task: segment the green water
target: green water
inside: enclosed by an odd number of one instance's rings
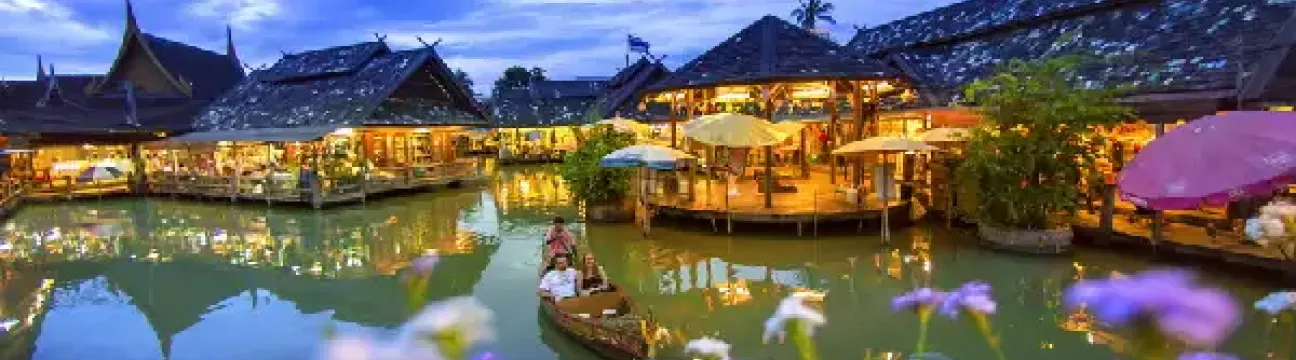
[[[396,274],[427,248],[443,253],[430,294],[435,298],[473,294],[495,312],[499,338],[490,349],[497,359],[594,359],[590,354],[539,320],[534,292],[541,233],[552,216],[577,217],[578,212],[555,175],[543,168],[506,169],[482,186],[373,201],[367,204],[321,211],[159,199],[121,199],[27,206],[3,225],[4,245],[0,252],[0,322],[18,320],[10,331],[0,336],[0,359],[300,359],[313,357],[326,329],[389,335],[408,313]],[[633,225],[574,225],[575,232],[603,262],[609,275],[668,328],[663,341],[676,343],[707,334],[734,343],[737,357],[752,359],[791,359],[791,345],[761,344],[761,324],[780,299],[798,290],[823,292],[828,323],[816,336],[825,359],[887,359],[887,353],[911,351],[917,336],[916,316],[890,312],[889,298],[918,285],[954,286],[975,278],[992,283],[1001,307],[994,321],[1003,338],[1008,359],[1108,360],[1124,340],[1113,334],[1064,330],[1068,315],[1059,306],[1059,292],[1077,278],[1136,271],[1152,266],[1145,254],[1084,250],[1063,258],[1020,257],[978,249],[969,234],[933,225],[896,231],[889,246],[867,232],[796,238],[791,230],[730,237],[713,235],[707,230],[654,229],[653,239],[644,239]],[[1293,323],[1274,323],[1247,309],[1247,322],[1227,347],[1247,359],[1286,359],[1292,355]],[[929,348],[961,360],[994,358],[971,325],[938,319],[932,323]],[[1205,281],[1233,290],[1244,307],[1274,288],[1273,282],[1202,267]]]

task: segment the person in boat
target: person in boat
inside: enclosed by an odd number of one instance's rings
[[[566,229],[565,224],[565,220],[561,217],[555,217],[551,226],[545,235],[545,239],[547,246],[547,254],[546,258],[554,258],[560,254],[573,254],[574,240],[571,232]]]
[[[580,279],[580,289],[584,292],[593,293],[610,290],[606,274],[604,269],[596,260],[593,254],[585,254],[579,267]]]
[[[576,296],[579,283],[580,276],[578,271],[570,267],[570,257],[566,254],[560,254],[553,257],[552,267],[541,277],[537,291],[539,296],[553,299],[556,301]]]

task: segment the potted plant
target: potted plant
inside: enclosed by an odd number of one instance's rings
[[[588,134],[579,148],[566,154],[559,168],[560,173],[567,182],[574,197],[585,205],[586,220],[593,222],[626,222],[633,221],[633,208],[627,205],[626,201],[632,169],[604,168],[600,166],[600,159],[616,150],[632,145],[634,140],[632,134],[618,132],[602,129],[597,129]]]
[[[1112,125],[1132,118],[1132,110],[1114,102],[1119,90],[1085,86],[1079,74],[1084,58],[1068,56],[1035,62],[1013,61],[992,76],[972,83],[966,88],[966,97],[978,106],[978,112],[984,117],[983,124],[969,133],[965,157],[957,172],[958,181],[976,190],[973,217],[984,243],[996,247],[1039,253],[1059,253],[1068,250],[1073,236],[1070,219],[1080,205],[1081,183],[1101,180],[1093,148],[1102,141],[1094,129],[1099,126]]]

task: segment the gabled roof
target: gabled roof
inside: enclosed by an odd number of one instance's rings
[[[678,69],[664,80],[651,86],[651,90],[662,90],[704,87],[733,84],[756,84],[774,81],[849,79],[883,79],[900,77],[899,72],[876,60],[856,58],[841,46],[774,16],[765,16],[705,53]]]
[[[494,127],[538,127],[580,125],[584,123],[584,115],[596,99],[597,92],[586,90],[590,85],[579,85],[582,81],[539,81],[526,88],[514,89],[497,89],[493,95],[491,111]],[[566,93],[560,90],[567,87]]]
[[[485,125],[487,117],[466,89],[453,80],[453,75],[432,47],[393,52],[385,43],[360,43],[283,56],[272,68],[255,72],[213,103],[195,120],[194,127],[203,130],[225,130],[337,125],[352,126],[383,124],[388,125]]]
[[[668,115],[669,107],[659,104],[654,104],[644,111],[639,110],[638,104],[644,89],[669,75],[670,71],[658,61],[651,61],[646,58],[642,58],[633,64],[617,73],[609,82],[606,89],[590,109],[589,116],[599,119],[606,119],[619,114],[623,117],[648,121],[665,119]]]
[[[131,1],[126,0],[126,25],[118,52],[110,69],[104,76],[104,81],[89,88],[87,92],[97,95],[121,90],[120,83],[127,74],[128,60],[134,57],[141,58],[153,65],[171,87],[174,94],[199,99],[211,99],[218,96],[244,77],[242,67],[234,53],[219,54],[143,32],[138,26]],[[227,51],[232,51],[232,40],[227,39]]]
[[[533,97],[538,98],[546,98],[553,99],[567,97],[597,97],[605,87],[606,81],[588,80],[545,80],[533,83],[530,87]]]
[[[1170,93],[1197,92],[1222,95],[1209,100],[1227,102],[1239,86],[1248,82],[1261,49],[1271,48],[1280,28],[1291,19],[1292,9],[1270,4],[1265,0],[1170,0],[1156,1],[1082,0],[1038,1],[971,0],[860,31],[848,45],[860,55],[883,58],[905,63],[912,68],[911,77],[919,79],[919,86],[932,91],[937,98],[930,102],[945,103],[955,99],[962,86],[991,74],[996,67],[1013,59],[1036,60],[1073,53],[1096,55],[1100,60],[1084,70],[1084,86],[1097,87],[1128,85],[1140,93]]]

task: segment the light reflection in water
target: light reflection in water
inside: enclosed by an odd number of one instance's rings
[[[502,359],[595,359],[535,316],[532,295],[540,234],[555,214],[572,219],[579,213],[559,176],[544,168],[509,169],[483,188],[383,200],[325,211],[181,201],[131,199],[30,206],[0,228],[0,324],[16,319],[8,338],[31,347],[109,317],[90,304],[121,303],[148,326],[137,331],[115,327],[100,331],[106,339],[125,345],[82,343],[81,347],[158,359],[151,349],[177,354],[221,354],[228,348],[272,358],[307,358],[323,324],[387,333],[406,316],[397,275],[416,257],[432,250],[443,255],[434,298],[474,293],[499,313],[502,343],[497,351]],[[995,320],[1010,358],[1088,359],[1109,358],[1126,340],[1096,323],[1087,312],[1067,313],[1060,306],[1061,289],[1082,278],[1134,272],[1150,265],[1142,257],[1082,251],[1067,259],[1018,257],[979,250],[967,236],[942,227],[896,230],[894,244],[885,247],[874,237],[852,233],[811,238],[773,232],[731,237],[661,226],[646,240],[633,225],[572,225],[614,280],[665,325],[657,335],[666,347],[677,347],[692,337],[715,336],[733,342],[740,358],[790,358],[791,347],[760,343],[762,323],[782,298],[800,292],[819,298],[830,323],[817,335],[823,352],[849,358],[904,359],[916,340],[916,317],[889,311],[889,298],[918,286],[952,287],[969,280],[990,281],[1002,306]],[[1228,348],[1248,358],[1282,359],[1291,356],[1292,320],[1275,321],[1253,315]],[[961,322],[933,321],[931,346],[960,360],[993,358],[982,340]],[[1206,280],[1230,286],[1246,304],[1271,288],[1242,278],[1208,272]],[[37,359],[69,357],[52,346],[41,346]],[[146,334],[153,345],[127,341],[127,334]]]

